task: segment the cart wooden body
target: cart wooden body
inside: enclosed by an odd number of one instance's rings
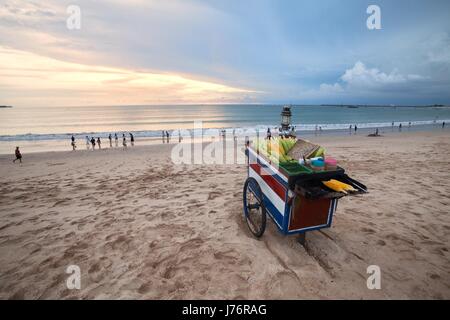
[[[264,233],[266,217],[262,217],[264,225],[262,230],[252,230],[252,224],[258,224],[251,220],[251,211],[256,208],[262,214],[268,214],[283,234],[298,234],[330,227],[337,208],[339,198],[345,196],[345,194],[328,190],[324,187],[322,193],[314,195],[309,191],[320,189],[321,181],[336,179],[351,185],[360,193],[367,192],[367,187],[347,176],[342,168],[333,171],[295,175],[289,175],[282,167],[275,164],[249,146],[246,151],[248,163],[248,177],[244,189],[244,213],[252,233],[258,237]]]

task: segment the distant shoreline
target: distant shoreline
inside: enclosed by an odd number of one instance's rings
[[[352,104],[321,104],[320,106],[328,107],[332,106],[333,107],[345,107],[349,108],[370,107],[378,107],[387,108],[385,107],[392,108],[398,108],[396,107],[403,108],[446,108],[450,107],[450,106],[440,104],[428,105],[372,105]]]

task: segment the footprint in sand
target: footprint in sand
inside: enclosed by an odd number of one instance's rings
[[[211,192],[210,192],[208,196],[208,200],[213,200],[221,196],[222,194],[221,192],[213,191]]]

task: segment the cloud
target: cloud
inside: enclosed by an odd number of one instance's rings
[[[0,18],[4,23],[6,22],[12,25],[32,26],[33,25],[46,23],[50,21],[56,21],[62,19],[57,15],[62,13],[61,8],[50,4],[43,5],[34,1],[6,0],[0,7]]]
[[[320,91],[326,93],[330,93],[332,92],[337,93],[345,91],[339,83],[332,84],[328,84],[324,83],[320,85]]]
[[[450,65],[450,36],[446,33],[439,33],[432,36],[427,42],[427,50],[428,48],[427,57],[428,61],[431,63],[443,64]]]
[[[86,65],[66,62],[26,52],[0,46],[0,95],[6,102],[10,101],[16,105],[96,105],[166,103],[212,103],[218,101],[226,102],[246,100],[253,96],[257,96],[258,92],[211,82],[195,80],[177,74],[155,73],[143,70],[136,71],[128,69]]]
[[[391,91],[396,90],[400,92],[406,91],[415,90],[417,84],[430,80],[426,77],[415,74],[401,74],[395,69],[389,73],[383,72],[376,68],[368,68],[362,61],[357,61],[354,66],[346,70],[336,83],[332,84],[322,83],[319,88],[319,92],[326,94],[341,93],[357,95],[359,93]]]
[[[215,96],[218,101],[284,103],[322,103],[324,97],[371,97],[365,103],[389,100],[395,95],[399,98],[391,103],[438,98],[447,104],[450,100],[450,47],[448,13],[450,1],[436,0],[432,8],[421,2],[405,0],[391,1],[381,0],[380,5],[387,14],[383,16],[383,31],[368,31],[365,25],[365,6],[327,0],[315,2],[289,0],[276,2],[267,0],[231,1],[173,0],[169,1],[149,0],[82,0],[72,1],[48,0],[0,0],[0,45],[40,56],[85,66],[102,66],[119,70],[139,70],[143,73],[177,75],[187,79],[251,91],[247,94],[235,93]],[[80,5],[82,15],[81,31],[66,29],[67,9],[68,4]],[[202,94],[180,97],[181,87],[176,85],[177,95],[173,96],[169,89],[164,99],[161,93],[155,95],[164,101],[180,98],[182,103],[192,98],[194,102],[203,100]],[[112,79],[112,83],[119,84],[122,80]],[[214,95],[208,93],[207,98],[212,99]],[[428,21],[422,25],[416,21]]]
[[[381,87],[389,85],[402,84],[412,81],[417,81],[425,79],[425,78],[419,75],[411,74],[405,75],[399,74],[397,70],[394,70],[388,74],[384,72],[382,72],[376,68],[367,68],[363,62],[359,61],[351,68],[346,70],[344,74],[340,78],[343,82],[350,86],[363,87],[370,88],[377,87]]]

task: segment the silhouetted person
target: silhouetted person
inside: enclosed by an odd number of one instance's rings
[[[351,135],[352,131],[352,125],[350,125],[349,128],[349,132]]]
[[[267,131],[267,137],[265,137],[269,140],[271,140],[271,136],[272,138],[270,128],[268,128]]]
[[[112,136],[113,135],[109,134],[108,139],[109,139],[110,147],[111,149],[112,147]]]
[[[446,125],[445,120],[442,124],[442,128],[444,129],[445,127],[445,123]]]
[[[168,142],[169,144],[169,140],[170,136],[168,131],[166,131],[167,144]]]
[[[378,136],[379,135],[379,131],[377,127],[376,130],[375,135]]]
[[[116,132],[115,135],[115,147],[118,147],[118,137]]]
[[[122,145],[123,143],[123,148],[126,149],[127,147],[127,143],[125,134],[123,134],[123,141]]]
[[[402,124],[400,122],[399,127],[399,131],[403,130],[402,129]]]
[[[358,130],[356,123],[354,127],[355,135],[357,132],[357,128]]]
[[[72,134],[71,141],[71,145],[73,149],[74,152],[76,149],[75,138]]]
[[[98,148],[101,149],[101,141],[99,137],[97,139]]]
[[[134,146],[134,137],[132,133],[129,133],[130,137],[131,146]]]
[[[16,159],[13,160],[13,163],[15,163],[15,161],[19,160],[21,164],[22,162],[22,156],[18,146],[17,146],[15,150],[15,155]]]
[[[91,137],[91,142],[93,150],[95,150],[95,146],[96,142],[95,144],[95,138],[93,137]]]

